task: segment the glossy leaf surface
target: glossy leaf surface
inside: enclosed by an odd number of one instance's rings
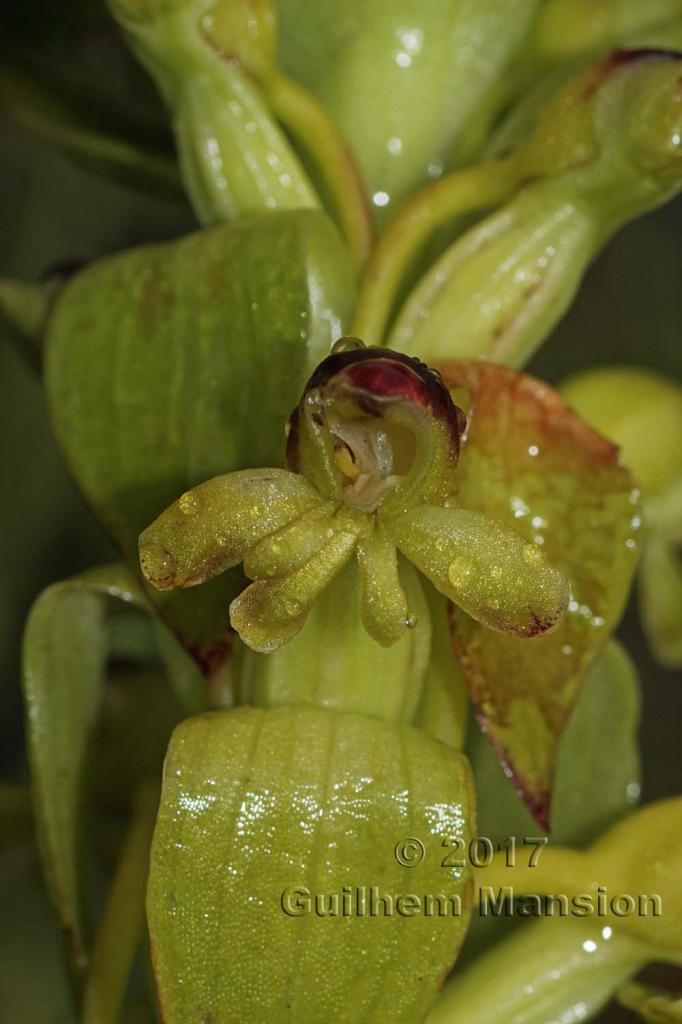
[[[283,423],[296,402],[305,378],[341,332],[350,299],[350,273],[345,252],[328,220],[315,213],[270,215],[198,233],[172,243],[146,247],[99,261],[74,279],[57,305],[48,342],[47,387],[57,436],[80,488],[133,567],[138,567],[137,535],[169,504],[190,487],[221,473],[247,466],[278,465],[283,452]],[[162,614],[203,663],[214,663],[224,655],[229,600],[240,587],[234,575],[227,575],[197,592],[152,598],[163,605]]]
[[[357,715],[303,708],[268,710],[245,708],[206,715],[184,722],[175,733],[167,758],[161,808],[153,845],[147,914],[163,1016],[167,1024],[194,1024],[276,1020],[303,1024],[421,1021],[461,943],[468,917],[469,868],[441,866],[449,851],[442,841],[468,840],[474,827],[468,765],[461,756],[410,727],[397,727]],[[378,893],[445,894],[462,897],[462,916],[399,912],[395,900],[392,914],[370,913],[371,885]],[[394,849],[410,836],[424,844],[423,859],[408,869],[399,864]],[[340,902],[336,917],[324,913],[333,892],[352,901],[349,914]],[[323,914],[315,912],[315,895],[323,896]],[[367,901],[365,914],[357,909],[364,890]]]
[[[589,666],[617,622],[625,601],[637,558],[638,494],[629,471],[619,462],[617,448],[586,425],[566,407],[556,392],[529,376],[485,363],[453,363],[440,366],[446,381],[452,388],[462,388],[469,394],[469,426],[460,461],[460,485],[454,503],[501,520],[528,542],[541,546],[549,562],[565,574],[571,584],[571,597],[565,618],[550,635],[521,640],[487,630],[457,608],[451,612],[455,648],[471,690],[482,725],[539,823],[546,827],[558,742]]]

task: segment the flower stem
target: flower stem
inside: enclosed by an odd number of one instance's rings
[[[82,1024],[118,1024],[131,967],[144,930],[146,892],[150,844],[155,823],[159,796],[159,785],[155,782],[143,785],[138,794],[131,823],[108,896],[102,920],[95,941],[90,970],[85,989]]]
[[[399,289],[424,244],[437,229],[457,217],[482,208],[499,204],[511,194],[518,178],[512,156],[456,171],[419,192],[402,210],[392,222],[376,246],[362,281],[351,333],[373,345],[382,344]]]
[[[354,261],[359,268],[363,267],[369,255],[372,239],[371,215],[364,183],[352,152],[336,125],[320,103],[303,87],[280,72],[275,72],[266,82],[266,90],[273,112],[285,127],[303,144],[319,171],[335,206]]]

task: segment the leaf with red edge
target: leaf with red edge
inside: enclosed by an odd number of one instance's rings
[[[460,457],[457,505],[479,511],[506,523],[527,541],[541,546],[549,561],[569,578],[572,595],[565,618],[552,633],[525,640],[487,630],[454,606],[451,613],[453,643],[470,688],[479,719],[503,765],[539,823],[548,828],[551,790],[558,744],[587,671],[617,623],[625,603],[636,562],[639,494],[629,470],[621,463],[616,447],[588,426],[566,405],[556,391],[531,376],[485,362],[458,362],[438,367],[459,404],[467,408],[468,424]]]

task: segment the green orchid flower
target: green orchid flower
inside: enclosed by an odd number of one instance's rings
[[[569,582],[546,559],[539,545],[526,542],[495,518],[457,506],[459,444],[467,422],[439,375],[414,359],[388,350],[366,347],[354,339],[344,339],[313,374],[289,422],[285,469],[245,470],[218,476],[185,493],[140,535],[140,560],[145,577],[159,589],[194,586],[243,561],[245,573],[253,582],[230,605],[230,623],[249,647],[264,653],[275,650],[299,633],[312,606],[354,555],[362,578],[362,622],[368,633],[382,646],[392,646],[414,622],[398,573],[399,552],[410,561],[448,598],[485,627],[519,637],[531,637],[551,630],[560,620],[569,603]]]
[[[616,447],[582,421],[552,388],[529,376],[483,361],[445,363],[431,371],[414,358],[345,338],[314,372],[289,423],[285,469],[241,470],[214,478],[185,493],[141,534],[141,569],[157,588],[192,587],[241,562],[251,583],[230,606],[231,623],[251,649],[274,653],[257,664],[259,699],[291,701],[293,690],[280,684],[284,654],[296,665],[298,641],[276,652],[302,630],[310,609],[316,609],[299,641],[307,651],[331,643],[325,630],[306,638],[323,624],[350,614],[349,601],[356,602],[351,618],[381,644],[394,645],[419,620],[406,660],[363,659],[363,679],[344,682],[344,709],[368,708],[399,721],[423,682],[416,667],[422,643],[445,644],[451,674],[457,662],[487,736],[537,821],[547,829],[558,744],[588,671],[620,618],[638,558],[639,492]],[[446,597],[438,628],[425,610],[426,594],[435,589]],[[318,687],[309,681],[296,688],[296,702],[317,701]],[[371,695],[386,672],[392,694],[386,703]]]

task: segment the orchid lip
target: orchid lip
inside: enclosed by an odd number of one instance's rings
[[[434,457],[435,446],[449,451],[441,456],[450,467],[456,466],[460,440],[465,424],[464,414],[455,405],[442,379],[418,360],[386,349],[353,347],[336,349],[316,370],[307,385],[303,400],[291,417],[287,449],[287,466],[297,472],[307,473],[300,446],[307,446],[308,458],[320,459],[325,466],[322,488],[331,497],[368,514],[375,513],[389,496],[421,478]]]

